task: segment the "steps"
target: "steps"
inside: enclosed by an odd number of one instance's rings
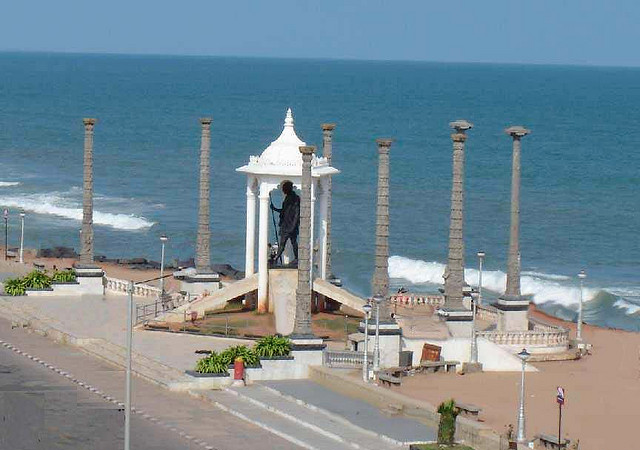
[[[169,387],[173,385],[187,382],[189,380],[183,372],[168,366],[133,351],[132,356],[132,371],[138,375],[147,379],[155,383]],[[121,367],[126,367],[126,348],[114,344],[102,339],[81,339],[80,346],[85,352],[111,363]]]
[[[225,410],[274,433],[304,448],[311,450],[397,450],[407,447],[398,442],[380,435],[375,432],[358,427],[342,417],[297,400],[265,386],[255,384],[247,387],[229,388],[222,392],[208,392],[204,394],[218,406]]]

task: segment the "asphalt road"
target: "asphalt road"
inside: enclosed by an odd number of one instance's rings
[[[124,371],[70,346],[60,345],[44,337],[19,328],[12,329],[8,321],[0,318],[0,344],[11,344],[14,349],[0,345],[0,449],[25,450],[54,449],[110,450],[124,448],[124,413],[117,403],[124,400]],[[177,450],[184,449],[233,450],[243,448],[262,450],[301,450],[297,446],[262,429],[231,416],[207,402],[193,398],[183,393],[174,393],[140,378],[133,377],[133,404],[139,412],[132,415],[132,450]],[[43,362],[30,360],[25,354],[38,358]],[[68,377],[58,374],[55,369],[66,372]]]

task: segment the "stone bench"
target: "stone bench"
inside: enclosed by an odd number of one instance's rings
[[[392,386],[390,385],[395,385],[400,386],[401,384],[401,378],[390,374],[385,372],[380,372],[378,375],[378,381],[380,381],[383,385],[387,384],[390,388]]]
[[[43,272],[45,269],[45,265],[34,262],[33,265],[35,269],[41,272]]]
[[[456,402],[455,405],[460,411],[462,415],[466,416],[471,417],[477,420],[480,412],[482,411],[482,408],[472,404],[460,403]]]
[[[446,372],[452,372],[456,370],[456,367],[459,363],[459,361],[421,361],[419,367],[420,371],[429,372],[437,372],[443,368]]]
[[[568,449],[568,447],[571,441],[566,438],[559,443],[558,441],[558,437],[554,435],[540,434],[534,436],[534,440],[538,440],[540,444],[540,448],[558,450]]]

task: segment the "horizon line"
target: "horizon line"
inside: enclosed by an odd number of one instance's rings
[[[376,59],[364,58],[330,57],[272,56],[246,55],[181,54],[166,53],[106,52],[76,51],[40,50],[0,49],[0,54],[44,54],[78,56],[115,56],[138,57],[172,57],[176,58],[247,59],[265,59],[300,61],[324,61],[347,62],[394,63],[442,64],[471,65],[487,65],[557,67],[636,69],[640,69],[640,65],[621,65],[578,63],[531,62],[475,61],[464,61],[405,59]]]

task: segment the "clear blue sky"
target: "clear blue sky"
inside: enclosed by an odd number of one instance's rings
[[[458,1],[404,0],[228,0],[224,1],[108,0],[104,1],[60,0],[3,0],[0,17],[0,50],[259,56],[363,59],[576,64],[640,66],[640,2],[627,0],[462,0]]]

